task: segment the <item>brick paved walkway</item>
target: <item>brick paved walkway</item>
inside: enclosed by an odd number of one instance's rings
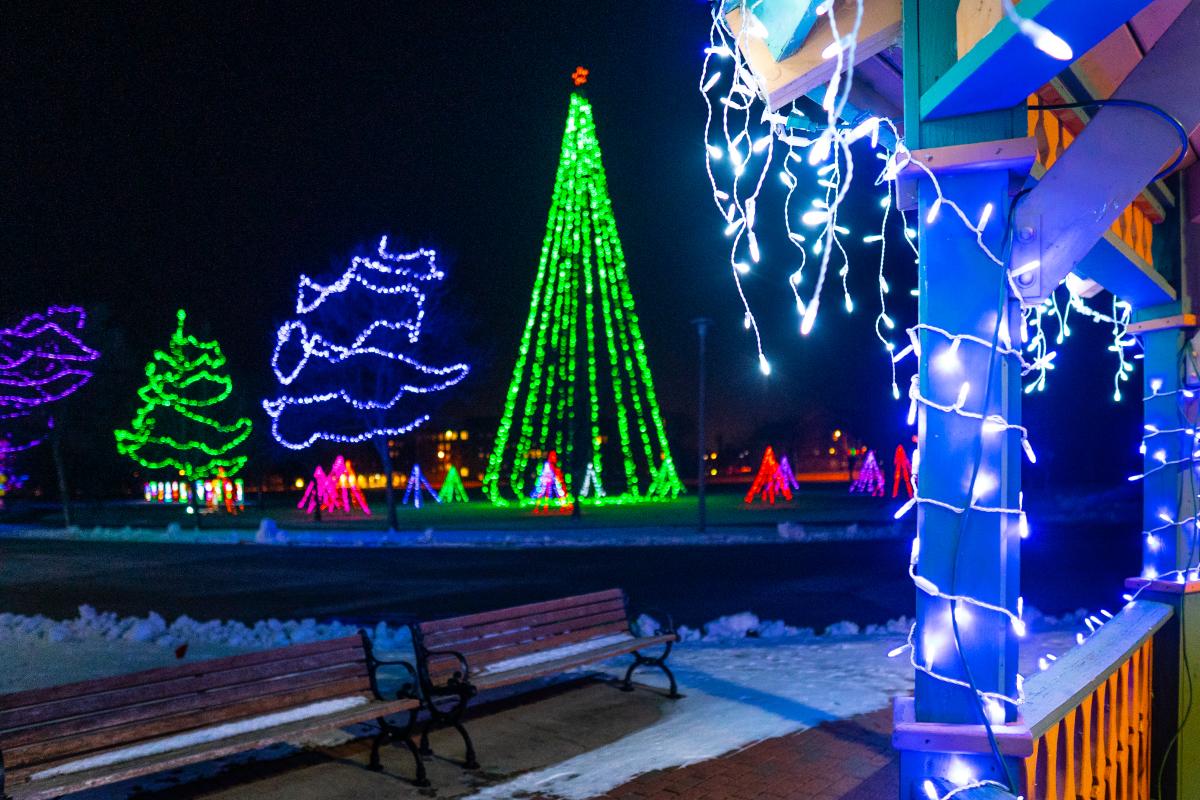
[[[891,747],[891,711],[890,707],[870,714],[824,724],[809,730],[761,742],[737,752],[699,764],[645,774],[596,800],[893,800],[897,796],[898,759]]]

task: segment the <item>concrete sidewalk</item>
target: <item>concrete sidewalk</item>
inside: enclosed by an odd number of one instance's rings
[[[884,709],[868,714],[822,724],[815,728],[761,742],[737,752],[695,765],[649,773],[605,794],[595,800],[894,800],[898,791],[898,758],[891,748],[891,709]]]

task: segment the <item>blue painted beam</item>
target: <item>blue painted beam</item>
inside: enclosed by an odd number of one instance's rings
[[[1137,309],[1173,302],[1177,295],[1168,282],[1150,265],[1133,252],[1114,234],[1108,230],[1077,266],[1074,271],[1079,277],[1091,279],[1119,298],[1129,303]]]
[[[1068,65],[1042,52],[1005,17],[965,55],[920,96],[921,119],[932,119],[970,114],[1015,106],[1064,69]],[[1017,8],[1019,14],[1036,21],[1061,37],[1071,46],[1076,57],[1090,49],[1149,4],[1149,0],[1025,0]]]

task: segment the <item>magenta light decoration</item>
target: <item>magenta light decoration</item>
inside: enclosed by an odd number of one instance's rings
[[[86,312],[79,306],[51,306],[43,313],[32,313],[14,327],[0,329],[0,419],[15,419],[29,416],[49,404],[62,400],[74,393],[93,377],[93,372],[83,366],[99,358],[99,352],[83,343],[78,334],[86,324]],[[26,449],[36,445],[38,440],[22,443],[9,442],[8,452]]]

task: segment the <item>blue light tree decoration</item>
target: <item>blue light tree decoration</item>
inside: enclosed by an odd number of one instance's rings
[[[384,236],[374,255],[353,257],[344,272],[332,283],[322,284],[305,275],[300,276],[296,305],[297,318],[281,325],[271,364],[283,393],[263,402],[274,438],[285,447],[300,451],[322,441],[342,443],[373,442],[385,471],[389,527],[398,527],[389,440],[412,431],[429,420],[429,395],[458,384],[470,371],[465,362],[442,367],[426,365],[411,354],[419,345],[425,319],[426,287],[446,276],[437,266],[435,250],[421,249],[408,253],[392,253]]]

